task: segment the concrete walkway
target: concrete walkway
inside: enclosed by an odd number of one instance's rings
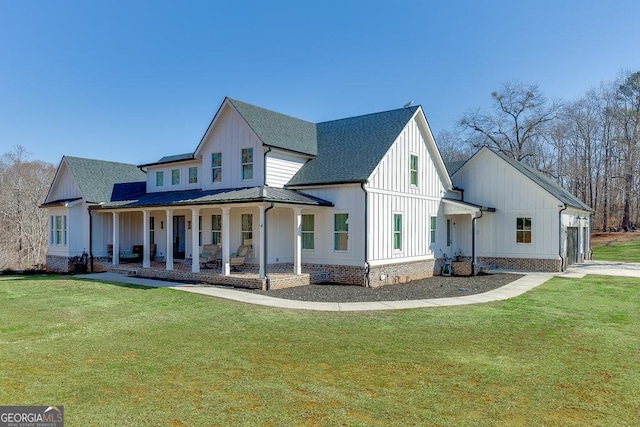
[[[473,304],[508,299],[518,296],[544,283],[555,276],[573,278],[581,278],[588,274],[609,275],[632,277],[640,277],[640,263],[626,263],[595,261],[590,261],[572,266],[565,273],[518,272],[514,273],[525,274],[522,278],[501,287],[484,293],[457,297],[401,301],[349,302],[345,303],[327,302],[314,302],[282,299],[228,288],[197,285],[138,278],[116,273],[98,273],[75,276],[85,279],[127,283],[152,287],[163,287],[237,301],[246,303],[273,307],[306,310],[329,311],[364,311],[435,307]]]

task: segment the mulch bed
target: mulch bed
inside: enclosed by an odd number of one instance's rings
[[[320,302],[360,302],[383,301],[413,300],[454,297],[483,293],[500,287],[519,279],[523,275],[500,273],[498,274],[488,274],[471,277],[457,277],[435,276],[431,278],[400,284],[392,284],[374,288],[326,283],[321,284],[295,287],[284,289],[264,291],[256,290],[246,290],[246,291],[284,299]]]

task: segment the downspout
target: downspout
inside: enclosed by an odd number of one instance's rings
[[[562,255],[562,212],[568,208],[568,207],[565,203],[563,208],[559,210],[559,223],[558,221],[559,229],[558,241],[559,245],[559,256],[561,260],[561,272],[564,271],[564,266],[565,260],[563,256]]]
[[[92,243],[92,216],[91,209],[92,208],[88,207],[89,219],[89,252],[90,268],[90,272],[93,273],[94,271],[94,264],[92,248],[93,244]]]
[[[365,287],[370,287],[370,264],[368,260],[368,193],[364,186],[368,183],[366,181],[361,183],[361,187],[364,193],[364,226],[365,230],[364,237],[364,261],[366,266],[365,273]]]
[[[476,237],[475,239],[476,233],[476,223],[477,219],[482,218],[483,214],[483,211],[484,210],[480,209],[480,216],[474,216],[472,219],[472,258],[471,275],[474,276],[476,275]]]
[[[266,290],[270,290],[270,280],[268,272],[268,235],[267,222],[268,214],[267,216],[268,211],[274,208],[274,204],[275,203],[271,202],[269,207],[265,209],[264,214],[264,252],[263,250],[264,261],[263,259],[264,264],[266,284]]]

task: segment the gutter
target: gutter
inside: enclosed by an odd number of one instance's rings
[[[559,217],[559,223],[558,221],[559,229],[558,239],[559,247],[559,256],[561,260],[561,272],[565,271],[564,265],[565,267],[565,259],[562,255],[562,219],[561,221],[562,216],[562,212],[568,208],[568,205],[565,203],[563,208],[559,210],[558,219]]]
[[[364,226],[365,230],[364,237],[364,261],[366,266],[365,275],[365,287],[371,287],[370,282],[370,264],[368,260],[368,193],[365,186],[368,182],[361,182],[361,188],[364,193],[365,206],[364,207]]]

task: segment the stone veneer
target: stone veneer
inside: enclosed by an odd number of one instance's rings
[[[61,256],[47,255],[46,258],[46,272],[67,273],[70,271],[70,258],[65,256]]]

